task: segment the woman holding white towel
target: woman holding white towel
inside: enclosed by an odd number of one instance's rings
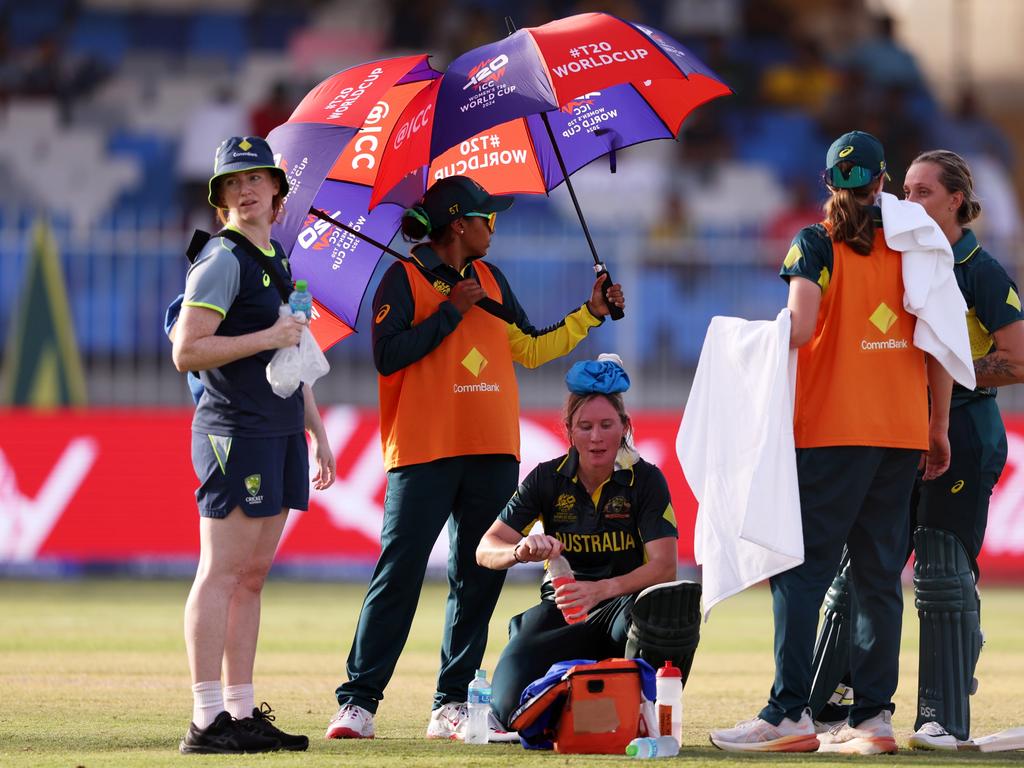
[[[822,223],[802,229],[795,238],[780,273],[789,284],[788,306],[792,314],[791,347],[799,348],[794,423],[805,555],[803,564],[770,579],[774,607],[776,676],[767,704],[754,719],[711,733],[712,744],[731,751],[825,751],[866,754],[897,751],[892,726],[903,605],[900,578],[907,547],[909,501],[921,452],[927,452],[926,478],[942,474],[949,462],[947,431],[951,379],[941,366],[912,345],[916,318],[903,309],[902,255],[886,246],[876,199],[887,179],[883,147],[874,136],[854,130],[838,138],[827,152],[824,180],[830,194]],[[850,547],[852,596],[851,672],[857,699],[846,724],[818,737],[808,707],[812,678],[811,664],[819,607],[839,564],[844,544]],[[929,416],[928,389],[934,405]]]

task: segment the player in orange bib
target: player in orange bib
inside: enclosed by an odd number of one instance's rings
[[[836,139],[827,153],[825,179],[829,194],[825,221],[799,232],[780,272],[789,283],[788,306],[792,314],[791,347],[799,349],[794,424],[805,556],[803,564],[770,579],[774,607],[776,676],[767,704],[755,719],[710,734],[712,742],[723,749],[738,751],[825,751],[866,754],[897,751],[891,721],[896,684],[903,607],[900,577],[907,551],[909,500],[922,451],[927,452],[926,479],[940,475],[949,464],[948,420],[952,379],[937,362],[912,345],[916,319],[903,309],[902,254],[887,247],[876,201],[886,178],[883,146],[872,135],[855,130]],[[812,680],[812,659],[819,607],[839,565],[844,543],[850,548],[852,596],[851,672],[857,697],[847,722],[818,737],[808,706]]]
[[[373,354],[378,371],[381,431],[387,479],[381,553],[364,602],[347,663],[348,680],[335,690],[340,708],[328,726],[326,738],[367,738],[375,736],[374,715],[405,643],[414,616],[430,551],[444,525],[449,531],[449,592],[437,685],[427,737],[460,739],[465,731],[467,687],[484,655],[488,624],[504,580],[505,571],[492,571],[476,564],[476,545],[516,490],[519,472],[519,403],[513,362],[532,368],[568,353],[609,313],[608,301],[624,306],[621,287],[610,286],[607,301],[602,294],[603,275],[595,283],[588,301],[547,329],[534,329],[501,271],[482,260],[489,249],[497,215],[512,205],[511,196],[493,196],[469,177],[453,176],[435,182],[416,206],[405,211],[401,229],[408,240],[430,239],[412,248],[412,261],[394,264],[384,276],[374,300]],[[510,323],[476,305],[485,298],[504,307]],[[516,739],[492,721],[491,738],[506,740]]]

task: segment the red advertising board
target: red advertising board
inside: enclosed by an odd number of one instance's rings
[[[86,409],[46,413],[14,410],[0,411],[0,564],[55,560],[83,563],[192,558],[198,555],[198,530],[193,492],[196,484],[190,461],[190,410]],[[371,564],[377,556],[385,482],[375,410],[337,407],[324,410],[324,423],[338,462],[338,480],[328,491],[312,492],[310,510],[292,514],[279,550],[278,561],[332,560],[341,563]],[[981,567],[986,578],[1024,580],[1024,472],[1024,418],[1008,418],[1009,460],[992,499]],[[669,481],[681,535],[679,549],[681,560],[692,562],[696,505],[673,451],[680,413],[643,411],[632,414],[640,453],[661,467]],[[565,451],[565,441],[556,412],[525,412],[522,421],[522,472]],[[434,562],[444,562],[443,543],[434,553]]]

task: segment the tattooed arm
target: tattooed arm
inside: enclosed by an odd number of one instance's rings
[[[1016,321],[993,332],[995,348],[992,352],[974,361],[978,387],[995,387],[1024,382],[1024,321]]]

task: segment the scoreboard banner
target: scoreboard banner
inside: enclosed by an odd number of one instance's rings
[[[19,564],[62,562],[86,564],[195,559],[199,552],[197,513],[193,494],[197,484],[190,462],[191,409],[73,409],[46,411],[0,409],[0,563]],[[324,409],[324,424],[338,463],[338,481],[324,492],[312,491],[309,511],[291,513],[278,552],[278,562],[371,566],[378,554],[385,482],[376,411],[342,406]],[[1009,459],[992,499],[981,565],[983,579],[1024,580],[1024,472],[1024,418],[1007,417]],[[680,561],[693,563],[693,528],[698,508],[675,457],[674,446],[681,413],[637,411],[631,413],[640,454],[660,467],[668,479],[680,533]],[[557,411],[527,411],[522,414],[522,476],[538,463],[565,453],[566,439]],[[432,564],[443,565],[448,553],[444,531],[431,556]]]

